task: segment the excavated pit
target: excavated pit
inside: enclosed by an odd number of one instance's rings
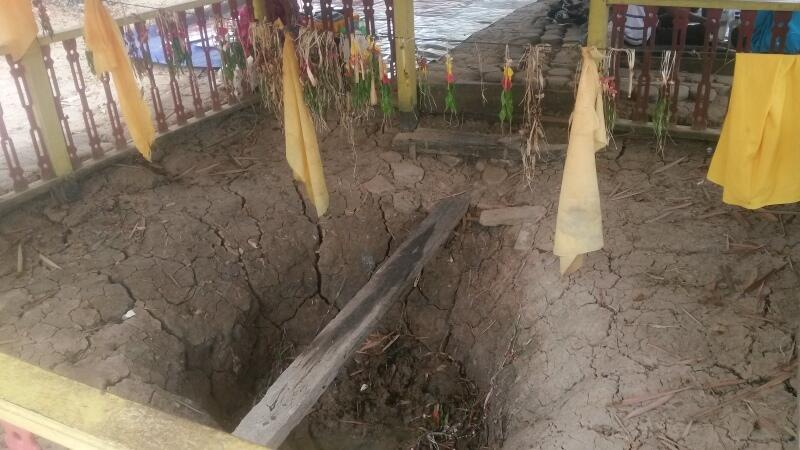
[[[152,166],[130,159],[80,181],[79,200],[64,205],[53,198],[32,202],[0,220],[0,351],[125,397],[229,431],[289,363],[360,288],[438,199],[470,189],[474,205],[464,220],[338,376],[284,446],[291,449],[444,448],[649,448],[667,444],[689,448],[796,447],[797,394],[796,356],[800,247],[800,221],[795,214],[741,211],[721,204],[719,189],[702,181],[709,161],[705,145],[684,142],[668,148],[668,161],[683,160],[667,168],[645,141],[618,136],[619,147],[597,157],[607,248],[589,255],[581,272],[561,278],[551,249],[562,161],[539,161],[532,184],[524,183],[519,167],[498,162],[418,155],[416,159],[390,150],[394,130],[381,134],[377,122],[359,126],[354,151],[340,128],[319,135],[331,199],[330,212],[319,221],[294,184],[283,155],[283,137],[277,125],[260,112],[244,110],[160,144],[163,158]],[[522,241],[522,226],[482,227],[475,218],[482,209],[518,205],[541,205],[548,211]],[[689,386],[686,390],[642,413],[620,401]],[[564,130],[547,130],[552,143],[564,138]],[[486,131],[486,123],[466,123],[462,129]],[[773,381],[756,396],[747,393]],[[437,118],[425,126],[447,126]],[[16,265],[21,248],[24,266]]]
[[[4,258],[1,331],[3,349],[42,366],[127,397],[231,430],[290,362],[338,312],[434,204],[445,195],[437,188],[424,199],[412,191],[423,176],[397,153],[384,151],[392,135],[374,132],[359,137],[357,157],[337,130],[322,139],[323,145],[336,145],[341,151],[325,161],[331,194],[330,213],[318,220],[284,163],[280,128],[261,114],[243,112],[161,145],[165,156],[152,166],[131,162],[119,163],[81,182],[81,199],[68,205],[49,200],[37,201],[5,217],[0,224],[3,255],[23,247],[25,270],[17,277],[15,259]],[[301,448],[355,448],[375,441],[364,433],[364,424],[381,429],[387,448],[439,442],[478,442],[480,428],[479,391],[459,363],[441,352],[450,336],[445,320],[451,306],[433,304],[436,330],[415,323],[420,311],[408,303],[433,302],[423,291],[448,281],[426,275],[395,306],[286,446],[298,441]],[[390,187],[387,196],[375,190],[376,176]],[[40,262],[39,253],[55,263],[58,268]]]

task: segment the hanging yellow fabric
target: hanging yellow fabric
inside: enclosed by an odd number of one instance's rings
[[[36,38],[38,32],[36,23],[34,19],[31,0],[3,0],[2,7],[0,7],[0,48],[3,48],[11,56],[14,61],[20,60],[31,44]]]
[[[283,51],[283,96],[286,157],[296,179],[304,184],[306,193],[314,203],[318,217],[324,215],[329,205],[329,198],[322,165],[315,128],[309,112],[304,100],[303,90],[300,82],[299,65],[291,33],[285,30],[285,35]]]
[[[119,27],[100,0],[86,0],[85,5],[84,36],[87,47],[93,54],[94,66],[97,73],[110,73],[115,85],[117,97],[123,117],[136,147],[143,157],[149,161],[151,157],[151,145],[155,137],[155,132],[149,110],[140,93],[127,52],[124,47]]]
[[[560,269],[562,274],[573,272],[581,266],[584,253],[601,249],[603,245],[602,222],[600,200],[595,161],[595,153],[607,145],[602,93],[596,59],[600,55],[593,55],[596,50],[582,48],[582,69],[573,113],[571,119],[568,147],[562,181],[554,242],[554,254],[560,257]]]
[[[723,202],[755,210],[767,205],[800,202],[800,127],[797,122],[800,112],[800,56],[776,54],[747,54],[738,53],[736,57],[733,84],[729,107],[721,135],[708,172],[708,180],[723,186]]]

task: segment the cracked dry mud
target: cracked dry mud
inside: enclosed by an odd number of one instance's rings
[[[275,123],[259,114],[242,113],[182,135],[179,143],[164,144],[164,157],[155,168],[133,161],[113,166],[81,182],[81,199],[65,206],[45,198],[0,219],[0,350],[64,375],[167,411],[229,430],[275,378],[362,285],[439,198],[473,189],[473,209],[405,298],[395,305],[370,339],[380,343],[356,355],[293,434],[286,448],[432,448],[429,437],[442,443],[442,423],[431,417],[437,404],[460,438],[458,448],[558,449],[619,448],[797,448],[797,375],[759,394],[724,403],[775,378],[780,368],[796,359],[796,334],[800,308],[800,219],[795,215],[765,215],[724,206],[717,188],[702,181],[709,158],[703,145],[682,142],[668,149],[668,159],[688,158],[670,169],[652,173],[662,165],[646,141],[627,141],[625,153],[605,152],[598,159],[606,241],[605,250],[588,255],[583,270],[563,279],[551,251],[562,159],[540,162],[530,190],[515,166],[505,166],[510,176],[498,185],[485,186],[478,168],[502,163],[419,156],[414,160],[389,150],[393,133],[358,132],[355,154],[339,129],[320,137],[331,200],[330,214],[319,220],[293,183],[283,157],[283,136]],[[484,228],[476,222],[480,208],[539,204],[549,211],[537,226],[530,250],[513,249],[521,226]],[[626,418],[637,406],[618,406],[623,399],[705,384],[712,388],[683,390],[651,410]],[[421,181],[399,183],[391,164],[403,161],[423,170]],[[17,250],[23,245],[24,273],[17,275]],[[551,140],[563,139],[564,130],[550,130]],[[487,129],[485,124],[467,123],[465,129]],[[705,408],[723,404],[721,408],[699,416]],[[40,253],[61,268],[43,263]]]

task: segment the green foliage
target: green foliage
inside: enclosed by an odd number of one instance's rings
[[[503,90],[500,97],[501,105],[499,114],[499,118],[501,122],[501,125],[503,125],[507,122],[510,128],[513,118],[514,108],[513,99],[513,95],[511,90]]]
[[[448,84],[444,101],[444,110],[445,114],[450,114],[455,115],[458,113],[456,104],[455,93],[455,88],[454,84]]]
[[[391,86],[388,84],[381,84],[380,91],[380,107],[384,117],[384,119],[390,119],[394,114],[394,110],[395,108],[392,99],[391,90]]]
[[[230,82],[234,80],[235,73],[237,69],[244,70],[246,67],[246,63],[243,46],[237,41],[227,43],[222,49],[222,71],[224,78]]]
[[[671,117],[669,96],[663,89],[659,95],[652,118],[654,134],[656,138],[656,150],[663,154],[663,153],[668,135],[668,129]]]

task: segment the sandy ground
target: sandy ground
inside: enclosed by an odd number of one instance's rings
[[[795,214],[747,212],[721,204],[719,189],[703,181],[709,158],[705,145],[681,141],[667,148],[667,161],[686,158],[665,171],[649,142],[617,136],[622,151],[609,150],[598,157],[598,167],[604,210],[606,248],[589,256],[581,272],[562,278],[551,249],[563,158],[558,155],[539,164],[531,188],[524,184],[518,167],[495,162],[404,155],[389,150],[394,129],[382,134],[376,122],[360,127],[353,151],[340,128],[320,137],[331,200],[331,213],[318,220],[294,183],[284,161],[282,135],[275,122],[258,111],[244,111],[166,142],[162,159],[154,166],[135,160],[114,166],[81,182],[82,199],[67,205],[44,198],[0,219],[0,350],[60,373],[157,408],[229,429],[275,378],[362,285],[437,199],[470,189],[474,204],[465,223],[425,270],[417,285],[393,308],[363,350],[350,362],[287,444],[288,448],[435,448],[433,443],[458,442],[458,448],[795,448],[798,377],[783,379],[781,369],[796,360],[800,247],[800,222]],[[538,204],[548,209],[529,246],[515,249],[520,226],[483,228],[475,219],[483,208]],[[677,389],[685,390],[639,403],[636,399]],[[550,139],[564,142],[564,130],[552,129]],[[25,259],[22,273],[16,273],[20,245]],[[463,128],[487,130],[486,123],[466,123]],[[440,119],[426,119],[425,126],[445,126]]]

